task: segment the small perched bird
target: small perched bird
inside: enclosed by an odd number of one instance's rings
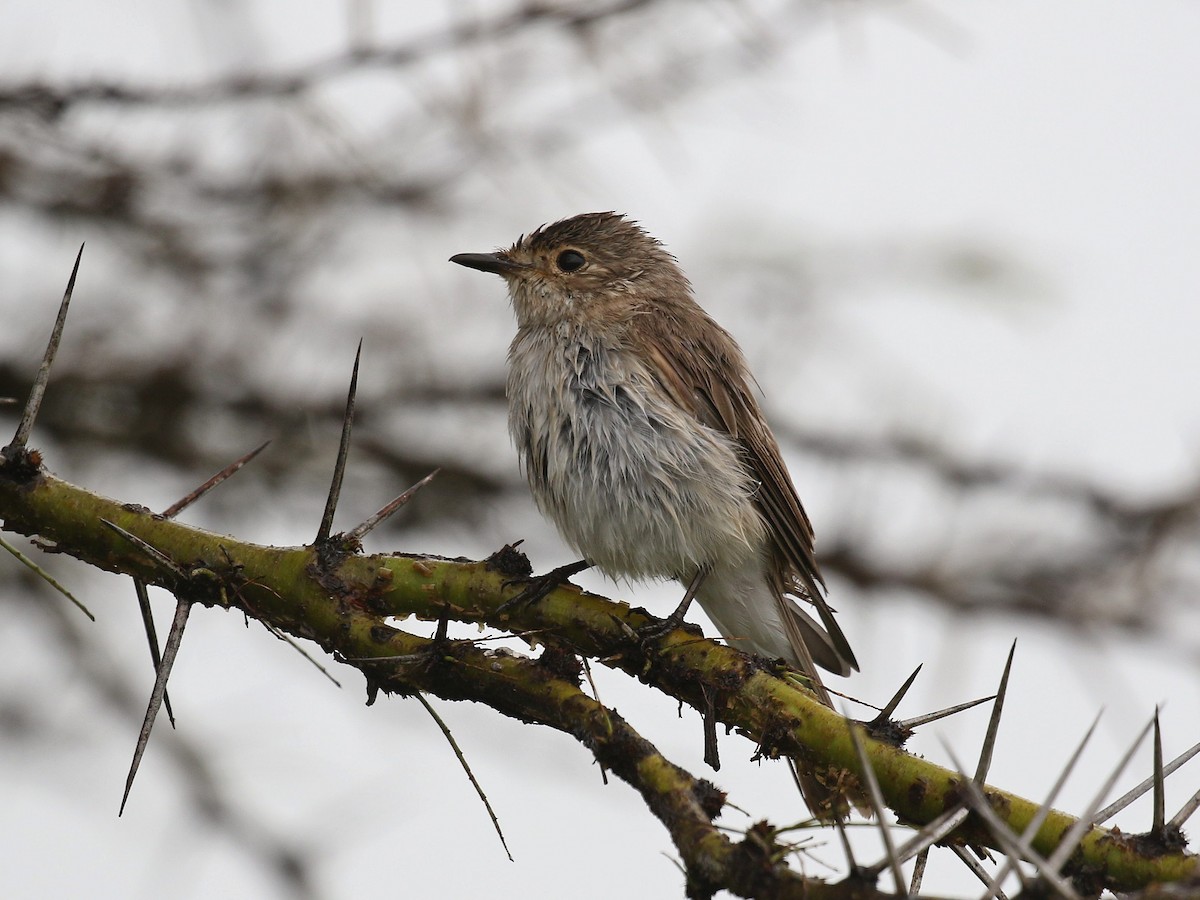
[[[751,386],[753,381],[738,345],[694,300],[689,281],[661,244],[628,218],[610,212],[584,214],[542,227],[499,253],[455,255],[450,261],[505,277],[519,327],[508,354],[509,427],[535,500],[574,549],[611,578],[671,577],[687,585],[724,637],[736,647],[787,660],[819,684],[815,664],[843,676],[859,666],[823,597],[823,584],[813,555],[813,532]],[[794,602],[794,598],[815,606],[821,626]]]
[[[509,428],[536,502],[574,549],[611,578],[669,577],[687,586],[684,601],[671,619],[680,620],[694,596],[731,646],[788,661],[807,676],[820,699],[831,705],[816,666],[844,676],[859,665],[825,601],[813,550],[813,532],[752,388],[752,378],[736,341],[700,308],[675,258],[634,222],[614,212],[584,214],[541,227],[503,251],[454,255],[450,261],[505,278],[519,328],[508,353]],[[795,602],[813,606],[820,624]]]

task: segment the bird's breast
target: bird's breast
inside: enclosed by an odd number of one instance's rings
[[[522,329],[510,347],[508,380],[509,426],[535,500],[574,548],[611,576],[687,578],[700,565],[737,564],[760,551],[765,540],[765,527],[752,498],[756,487],[734,439],[705,425],[673,403],[646,363],[626,348],[612,346],[585,333],[565,327]]]

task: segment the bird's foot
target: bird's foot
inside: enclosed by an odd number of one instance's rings
[[[683,616],[678,614],[679,610],[664,619],[659,619],[641,626],[633,631],[641,644],[645,644],[653,642],[665,636],[676,629],[686,625]]]
[[[542,575],[510,579],[504,583],[505,587],[524,584],[525,588],[520,593],[506,601],[496,610],[497,614],[505,614],[519,607],[537,602],[559,587],[570,583],[570,578],[591,567],[591,563],[586,560],[579,561],[556,568]]]
[[[685,616],[699,589],[707,576],[708,572],[707,568],[702,568],[691,579],[680,604],[667,618],[639,627],[636,632],[641,643],[645,644],[661,638],[670,632],[685,625]]]

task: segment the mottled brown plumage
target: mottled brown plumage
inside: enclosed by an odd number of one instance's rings
[[[453,256],[452,261],[505,277],[519,327],[509,351],[509,422],[534,498],[571,545],[610,577],[667,577],[698,586],[696,597],[725,638],[734,646],[790,661],[809,677],[819,698],[830,703],[816,666],[844,675],[859,666],[826,601],[813,550],[813,531],[756,398],[752,379],[737,343],[694,302],[690,284],[671,255],[635,223],[612,212],[586,214],[539,228],[502,252]],[[820,625],[794,601],[815,606]]]

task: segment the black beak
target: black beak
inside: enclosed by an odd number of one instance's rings
[[[517,263],[498,253],[462,253],[450,257],[449,261],[464,266],[482,271],[506,276],[514,274],[526,268],[523,264]]]

